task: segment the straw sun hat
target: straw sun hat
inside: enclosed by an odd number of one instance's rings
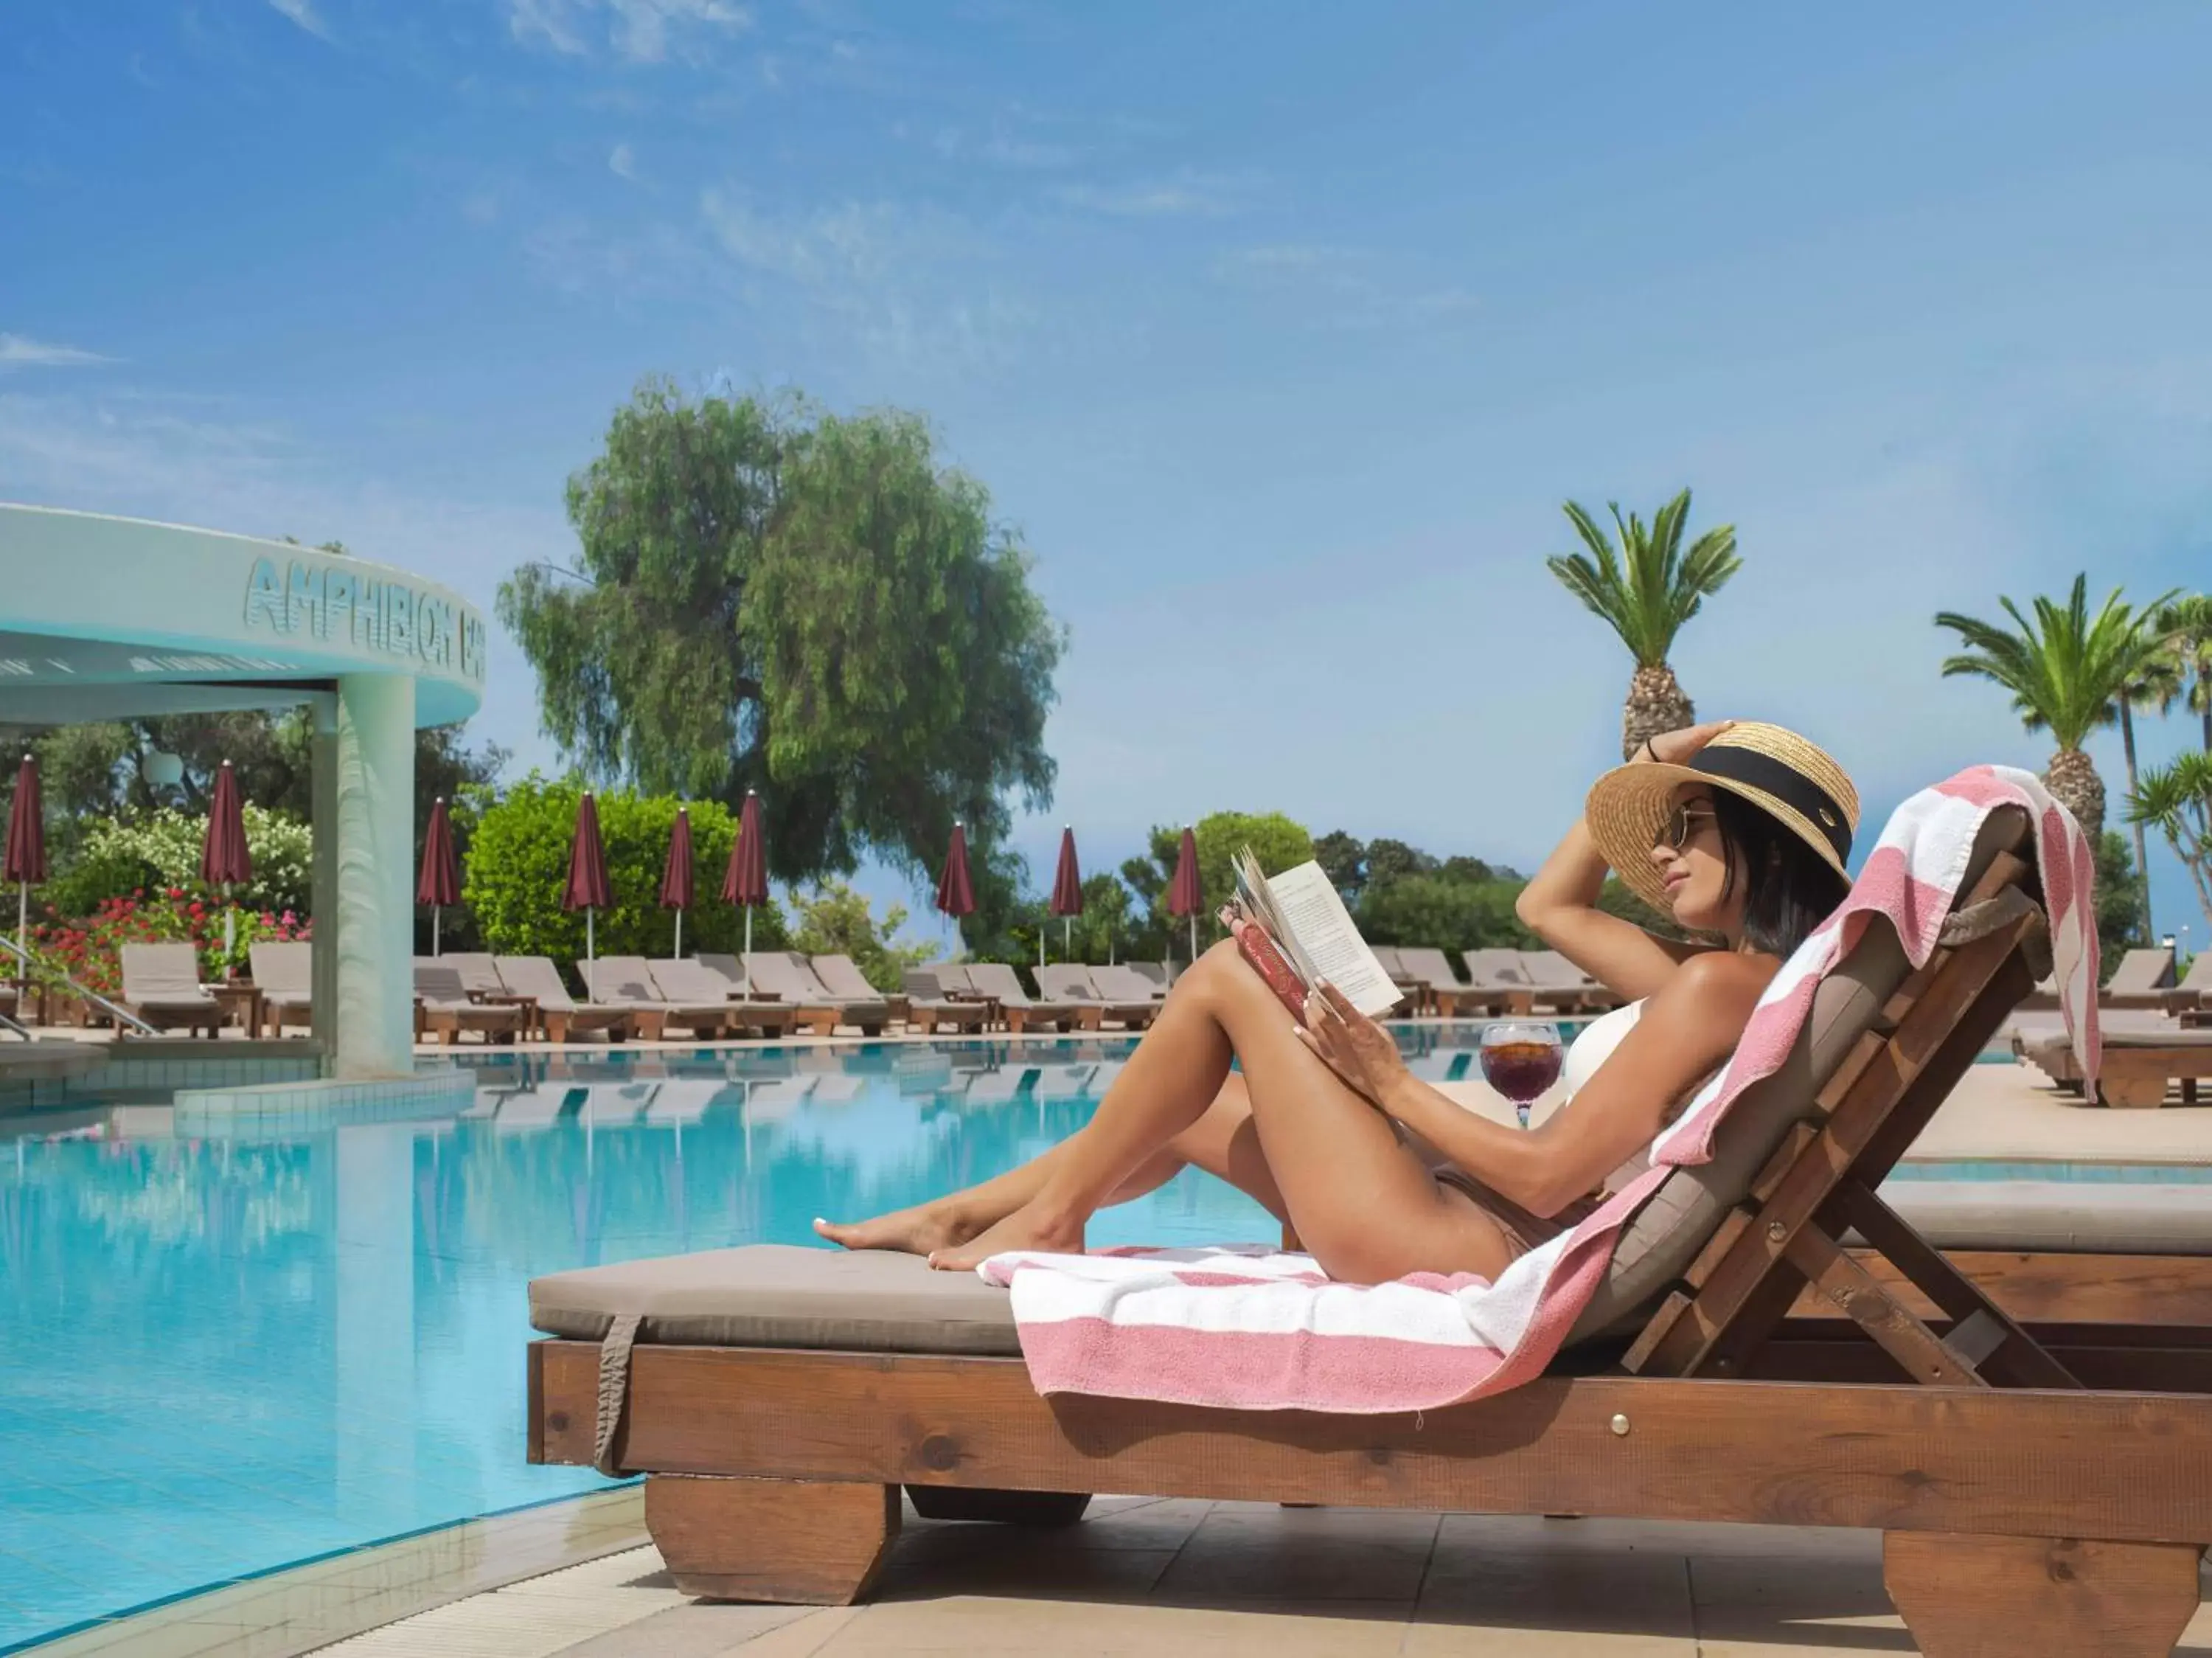
[[[1663,879],[1650,856],[1672,812],[1677,790],[1686,783],[1729,792],[1759,807],[1800,837],[1819,856],[1848,879],[1846,866],[1859,816],[1859,799],[1848,775],[1826,753],[1792,731],[1772,724],[1743,721],[1726,730],[1680,765],[1647,761],[1626,764],[1601,776],[1586,799],[1585,820],[1607,863],[1629,887],[1663,912],[1669,905]]]

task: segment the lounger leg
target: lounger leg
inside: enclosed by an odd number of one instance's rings
[[[1063,1527],[1080,1521],[1091,1498],[1089,1493],[1061,1493],[942,1486],[909,1485],[905,1490],[919,1515],[930,1520],[986,1521],[1036,1527]]]
[[[898,1486],[890,1485],[653,1474],[646,1481],[645,1513],[649,1531],[680,1591],[706,1599],[817,1605],[851,1605],[866,1592],[897,1533],[901,1518]]]
[[[2029,1655],[2099,1654],[2112,1658],[2149,1658],[2171,1653],[2199,1603],[2198,1545],[2136,1544],[1966,1534],[1891,1532],[1884,1535],[1884,1572],[1887,1589],[1925,1658],[2029,1658]]]

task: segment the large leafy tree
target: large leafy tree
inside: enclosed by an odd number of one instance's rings
[[[2010,626],[1950,612],[1938,613],[1936,625],[1955,631],[1966,649],[1943,661],[1942,674],[1986,678],[2011,693],[2014,709],[2029,731],[2049,730],[2058,747],[2043,774],[2046,785],[2094,839],[2102,834],[2106,803],[2105,785],[2083,746],[2091,733],[2117,720],[2130,687],[2142,677],[2166,643],[2154,624],[2155,608],[2132,606],[2115,589],[2093,617],[2087,606],[2086,576],[2077,576],[2064,604],[2040,595],[2032,601],[2033,619],[2007,597],[1999,600]]]
[[[1547,558],[1547,566],[1559,582],[1616,631],[1635,662],[1623,716],[1622,754],[1631,756],[1650,737],[1695,723],[1694,704],[1680,686],[1668,657],[1679,631],[1741,568],[1733,526],[1722,526],[1700,535],[1685,552],[1682,542],[1692,497],[1686,488],[1660,509],[1649,527],[1633,513],[1624,520],[1617,504],[1608,504],[1619,544],[1583,507],[1569,501],[1563,509],[1587,551]]]
[[[603,454],[569,479],[567,507],[581,546],[574,570],[526,565],[501,585],[498,611],[538,672],[542,718],[548,733],[593,777],[731,803],[760,791],[772,873],[792,881],[850,870],[868,850],[917,875],[935,870],[956,819],[985,860],[1010,826],[1009,795],[1048,806],[1055,773],[1042,738],[1064,635],[1029,585],[1030,561],[1017,539],[994,524],[983,485],[939,464],[923,421],[893,411],[839,418],[795,399],[687,399],[668,382],[648,380],[612,418]]]

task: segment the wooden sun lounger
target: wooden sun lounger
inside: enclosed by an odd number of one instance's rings
[[[897,1532],[902,1485],[927,1515],[1066,1524],[1098,1490],[1208,1498],[1869,1527],[1883,1531],[1886,1585],[1915,1639],[1930,1658],[2031,1653],[2166,1654],[2199,1603],[2198,1560],[2212,1534],[2212,1333],[2202,1328],[2018,1322],[1875,1194],[1881,1182],[2035,978],[2023,815],[1993,818],[1955,940],[1910,973],[1886,928],[1873,928],[1852,954],[1886,948],[1899,966],[1823,984],[1814,1021],[1842,1011],[1730,1112],[1711,1164],[1677,1170],[1632,1219],[1555,1373],[1490,1399],[1408,1417],[1234,1411],[1035,1393],[1016,1357],[1001,1293],[901,1257],[824,1256],[805,1265],[826,1286],[845,1282],[838,1351],[739,1304],[717,1320],[656,1298],[655,1278],[779,1275],[775,1260],[820,1253],[738,1250],[562,1275],[532,1284],[533,1318],[572,1337],[623,1322],[611,1339],[549,1338],[531,1347],[529,1457],[647,1472],[647,1522],[680,1588],[720,1598],[846,1602],[862,1595]],[[1884,1285],[1903,1280],[1942,1314],[1925,1320]],[[1832,1316],[1788,1318],[1809,1286]]]
[[[2174,982],[2175,954],[2171,945],[2129,949],[2100,991],[2100,1007],[2111,1009],[2141,1009],[2168,1011],[2193,998],[2179,990]]]
[[[1101,1028],[1103,1009],[1099,1003],[1030,997],[1015,968],[1006,963],[966,963],[965,972],[972,990],[997,1002],[1010,1033],[1019,1033],[1033,1025],[1049,1025],[1064,1032],[1071,1027],[1092,1030]]]
[[[477,1003],[469,997],[458,971],[437,959],[416,957],[413,967],[416,1039],[435,1035],[442,1045],[453,1045],[464,1032],[476,1032],[488,1043],[495,1039],[513,1040],[526,1033],[526,1013],[520,1005]]]
[[[2179,1083],[2182,1105],[2197,1105],[2199,1081],[2212,1079],[2212,1030],[2184,1026],[2177,1020],[2159,1020],[2160,1029],[2124,1026],[2104,1032],[2102,1070],[2098,1085],[2099,1101],[2107,1106],[2156,1108],[2165,1105],[2170,1084]],[[2016,1035],[2014,1051],[2043,1069],[2054,1081],[2079,1090],[2082,1076],[2062,1034]]]
[[[1419,1002],[1446,1020],[1458,1016],[1464,1003],[1487,1009],[1493,1004],[1492,997],[1480,988],[1461,984],[1443,949],[1425,947],[1402,947],[1398,953],[1401,966],[1416,986]]]
[[[312,1027],[313,944],[307,942],[256,942],[249,947],[249,966],[260,1000],[262,1026],[253,1035],[282,1034],[286,1027]]]
[[[1534,984],[1522,952],[1516,949],[1493,947],[1467,949],[1462,954],[1470,978],[1464,1004],[1468,1009],[1492,1016],[1528,1017],[1534,1010]]]
[[[578,1003],[572,997],[551,959],[541,956],[500,956],[494,958],[500,980],[508,994],[526,998],[536,1007],[538,1027],[550,1043],[566,1045],[575,1035],[603,1031],[611,1043],[622,1041],[635,1032],[650,1039],[658,1039],[660,1028],[657,1014],[611,1003]]]
[[[1041,992],[1056,1002],[1094,1004],[1099,1008],[1103,1018],[1111,1018],[1129,1030],[1148,1027],[1162,1003],[1147,993],[1144,996],[1109,994],[1097,986],[1089,968],[1079,963],[1062,963],[1041,966],[1034,971]]]
[[[121,989],[116,1001],[146,1024],[163,1031],[180,1029],[204,1033],[211,1039],[217,1038],[226,1016],[224,1007],[200,984],[196,948],[188,942],[125,943],[118,949]],[[128,1031],[118,1024],[118,1036]]]
[[[672,1026],[682,1027],[702,1039],[714,1039],[743,1029],[742,1020],[726,995],[673,1000],[664,995],[644,957],[599,956],[595,964],[576,963],[580,977],[590,971],[599,995],[637,1009],[651,1010],[658,1018],[662,1038]]]
[[[856,1025],[866,1037],[878,1036],[891,1016],[889,1004],[883,997],[848,998],[835,995],[821,984],[805,959],[786,952],[764,951],[744,954],[738,972],[753,993],[791,1003],[798,1010],[797,1018],[817,1036],[831,1036],[841,1023]],[[700,958],[719,971],[728,972],[723,958]]]
[[[992,1009],[989,1001],[974,994],[963,1000],[951,994],[939,972],[927,967],[905,970],[902,975],[907,1003],[907,1021],[908,1031],[931,1034],[945,1029],[969,1034],[985,1030]]]
[[[841,953],[826,953],[806,958],[793,953],[794,960],[804,961],[825,991],[850,1008],[880,1000],[885,1006],[889,1020],[897,1022],[908,1022],[910,1012],[907,995],[882,993],[869,983],[851,957]]]
[[[788,1033],[797,1011],[785,1003],[735,993],[726,976],[695,959],[659,960],[649,963],[652,982],[664,1001],[672,1003],[712,1006],[719,997],[727,1016],[726,1029],[749,1031],[768,1039]]]

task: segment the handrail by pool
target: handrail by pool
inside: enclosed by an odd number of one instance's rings
[[[64,972],[41,966],[15,941],[0,934],[0,946],[27,970],[36,968],[42,972],[57,973],[62,983],[72,992],[117,1021],[119,1027],[126,1024],[144,1035],[159,1035],[156,1028],[122,1006],[83,986]],[[9,1019],[9,1025],[28,1040],[31,1033]]]

